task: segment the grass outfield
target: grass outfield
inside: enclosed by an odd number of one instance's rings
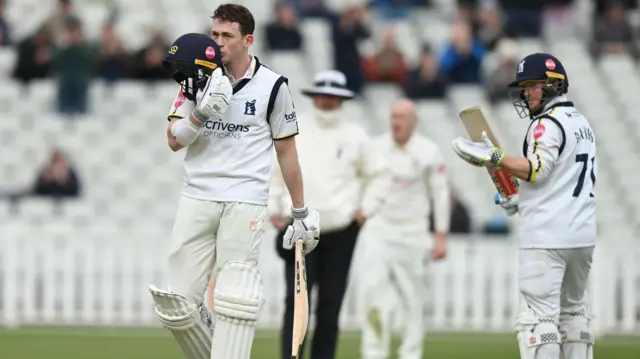
[[[7,359],[182,359],[183,357],[172,337],[163,331],[157,330],[121,330],[91,329],[84,331],[66,329],[22,329],[14,331],[0,330],[0,358]],[[492,334],[457,334],[433,333],[426,337],[424,358],[435,359],[514,359],[519,358],[514,335]],[[636,337],[607,337],[599,339],[595,347],[595,357],[606,359],[640,359],[640,336]],[[272,359],[279,358],[277,332],[258,332],[254,343],[252,359]],[[337,359],[357,359],[359,355],[359,339],[356,333],[344,333],[339,344]]]

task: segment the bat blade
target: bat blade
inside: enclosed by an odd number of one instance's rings
[[[307,282],[306,273],[306,264],[302,241],[297,241],[295,247],[294,299],[294,316],[292,342],[292,359],[297,359],[300,355],[303,342],[307,331],[309,315]]]
[[[502,148],[500,142],[496,137],[487,118],[485,116],[480,106],[474,106],[460,111],[459,116],[472,141],[477,142],[482,142],[482,133],[484,130],[495,146]],[[488,172],[496,188],[502,197],[505,198],[518,193],[519,185],[518,180],[503,169],[487,169]]]

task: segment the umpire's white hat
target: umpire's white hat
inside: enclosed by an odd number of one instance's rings
[[[302,90],[303,94],[308,96],[321,95],[332,96],[344,99],[351,99],[355,97],[355,94],[346,87],[347,82],[346,77],[342,72],[335,70],[325,70],[317,73],[314,79],[313,88]]]

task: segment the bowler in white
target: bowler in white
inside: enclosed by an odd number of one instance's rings
[[[384,176],[387,184],[379,193],[370,193],[380,205],[364,225],[360,235],[363,275],[359,277],[366,314],[362,330],[361,354],[363,359],[384,359],[389,357],[392,317],[396,308],[403,315],[402,336],[398,354],[399,359],[421,359],[423,350],[425,287],[425,272],[428,263],[445,257],[450,218],[450,192],[446,166],[440,150],[434,142],[416,132],[418,116],[414,102],[403,98],[394,103],[391,110],[391,132],[375,139],[374,143],[381,157],[379,161],[385,164]],[[433,210],[435,235],[429,233],[429,215]]]

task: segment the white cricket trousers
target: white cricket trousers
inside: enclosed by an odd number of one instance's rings
[[[218,273],[218,269],[229,261],[241,261],[257,265],[261,242],[264,235],[267,212],[266,206],[233,202],[216,202],[199,200],[182,196],[179,202],[171,239],[168,260],[168,285],[170,290],[185,296],[196,304],[202,303],[212,272]]]
[[[583,313],[586,328],[586,305],[585,294],[593,256],[594,246],[589,247],[561,249],[519,249],[519,285],[520,291],[527,304],[538,318],[550,318],[558,322],[561,314],[575,317],[579,313]]]
[[[361,354],[363,359],[381,359],[389,357],[391,335],[392,314],[400,312],[402,320],[402,341],[398,354],[398,359],[418,359],[422,357],[424,327],[425,269],[432,240],[428,234],[426,224],[395,225],[373,218],[364,225],[359,242],[362,246],[361,269],[358,278],[362,286],[361,292],[365,313],[363,320]]]

